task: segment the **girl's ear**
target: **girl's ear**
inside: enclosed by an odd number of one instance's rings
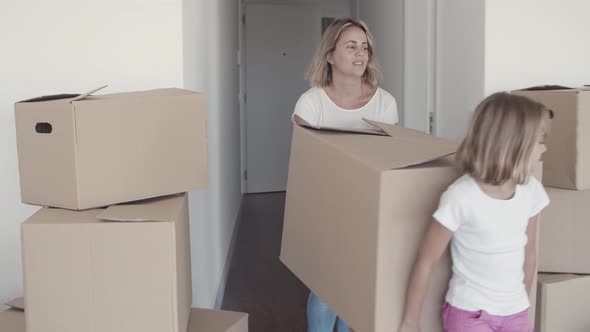
[[[331,64],[335,63],[334,62],[332,58],[332,53],[328,53],[330,54],[327,54],[326,59],[327,62]]]

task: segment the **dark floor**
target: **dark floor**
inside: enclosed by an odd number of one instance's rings
[[[230,267],[222,305],[222,309],[240,311],[249,313],[249,332],[306,332],[306,302],[309,291],[279,260],[283,220],[285,192],[279,193],[251,194],[245,195],[233,256]]]

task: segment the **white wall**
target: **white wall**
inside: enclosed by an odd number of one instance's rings
[[[484,24],[485,20],[484,13],[485,0],[446,0],[442,2],[437,2],[436,26],[437,24],[436,41],[435,104],[436,110],[436,122],[435,135],[460,141],[466,131],[471,112],[475,106],[483,98],[484,52]]]
[[[509,90],[544,84],[557,84],[571,86],[590,84],[590,45],[588,41],[590,2],[586,0],[564,0],[560,1],[542,0],[521,0],[517,1],[501,0],[486,1],[485,54],[485,95],[501,90]]]
[[[194,1],[185,0],[184,28],[185,52],[185,81],[187,88],[198,89],[202,86],[207,96],[209,157],[209,189],[207,193],[199,192],[191,193],[191,231],[193,290],[193,305],[201,307],[219,307],[222,298],[229,261],[227,260],[241,202],[240,155],[240,117],[238,99],[239,79],[237,61],[238,39],[238,2],[230,0],[204,1],[196,6]]]
[[[404,90],[404,126],[426,132],[430,131],[429,124],[429,113],[434,111],[434,76],[435,36],[436,29],[434,17],[436,5],[436,0],[410,0],[404,2],[404,80],[403,84]]]
[[[583,0],[564,0],[559,2],[548,0],[521,0],[517,1],[499,0],[448,0],[437,3],[437,26],[436,89],[437,135],[453,139],[461,139],[465,134],[471,114],[478,102],[493,92],[523,88],[534,85],[555,84],[570,86],[590,84],[590,67],[588,63],[590,44],[586,42],[590,24],[586,16],[590,9],[590,2]]]
[[[4,44],[0,66],[0,79],[3,90],[0,99],[0,213],[0,303],[22,294],[19,224],[38,209],[20,203],[14,124],[13,102],[35,96],[64,92],[79,93],[104,84],[110,85],[103,93],[170,87],[185,87],[207,92],[209,148],[210,189],[191,193],[190,198],[194,304],[213,308],[222,284],[223,270],[241,198],[239,183],[239,116],[236,99],[237,91],[235,65],[236,34],[237,4],[229,0],[154,0],[132,1],[105,0],[100,2],[62,0],[47,2],[38,0],[32,3],[12,1],[0,11],[0,38]]]
[[[404,0],[398,0],[381,1],[375,0],[360,0],[358,7],[358,17],[367,24],[375,39],[376,57],[380,65],[383,76],[383,80],[381,87],[391,93],[396,99],[400,121],[403,125],[404,121],[404,48]]]

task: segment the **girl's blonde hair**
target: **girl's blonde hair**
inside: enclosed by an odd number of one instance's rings
[[[553,112],[549,110],[543,105],[526,97],[502,92],[490,95],[477,106],[472,118],[467,135],[460,145],[456,156],[459,166],[462,171],[487,184],[494,185],[500,185],[511,179],[517,184],[525,183],[530,172],[529,166],[533,148],[536,143],[538,133],[545,121],[553,117]]]
[[[378,65],[374,57],[374,39],[368,28],[364,22],[350,18],[340,18],[331,23],[323,34],[320,46],[317,50],[310,66],[307,71],[305,77],[310,83],[311,87],[324,87],[332,84],[332,70],[331,66],[328,62],[328,55],[335,50],[338,41],[342,32],[346,29],[352,27],[357,27],[364,31],[366,35],[368,46],[368,60],[366,69],[362,77],[362,82],[374,87],[381,81],[381,73]]]

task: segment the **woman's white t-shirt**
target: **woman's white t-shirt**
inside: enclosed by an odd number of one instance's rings
[[[294,115],[297,115],[313,126],[320,126],[343,128],[374,129],[371,125],[362,120],[364,118],[380,122],[392,124],[396,124],[398,120],[397,105],[394,97],[385,90],[378,88],[368,103],[357,109],[350,110],[339,107],[332,101],[326,93],[323,88],[314,87],[301,95],[295,106]]]
[[[446,296],[446,301],[453,306],[463,310],[474,311],[483,310],[492,315],[511,315],[527,309],[530,305],[524,282],[524,274],[525,246],[527,242],[527,230],[529,219],[537,214],[549,203],[549,199],[542,185],[537,179],[530,177],[525,185],[517,185],[513,197],[506,200],[492,198],[481,189],[474,178],[469,175],[464,175],[455,181],[441,196],[438,209],[432,217],[453,233],[451,244],[452,269],[453,273]]]

